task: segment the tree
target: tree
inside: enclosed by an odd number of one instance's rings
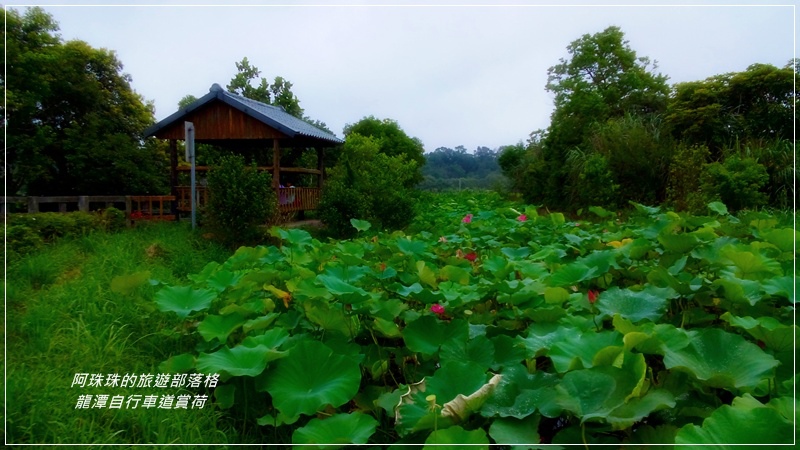
[[[261,71],[256,67],[251,65],[245,56],[241,62],[235,63],[238,72],[231,80],[227,87],[229,92],[264,103],[282,107],[288,113],[298,118],[303,118],[303,110],[300,106],[298,98],[291,92],[292,83],[279,76],[276,77],[271,85],[266,78],[259,78]],[[252,83],[253,81],[259,82],[255,87]]]
[[[22,15],[13,9],[6,10],[6,33],[7,77],[2,80],[7,96],[7,143],[6,163],[9,171],[5,173],[8,192],[28,195],[125,194],[160,193],[166,191],[168,158],[162,146],[151,142],[143,144],[142,131],[154,121],[152,105],[131,89],[129,75],[122,73],[123,66],[113,51],[93,48],[83,41],[62,42],[56,33],[58,26],[51,16],[39,8],[30,8]]]
[[[565,185],[570,182],[567,178],[566,159],[568,152],[577,146],[585,149],[593,124],[628,115],[640,116],[658,114],[665,110],[669,89],[666,83],[667,77],[653,72],[657,66],[645,57],[637,57],[620,29],[612,26],[599,33],[584,36],[568,45],[569,60],[562,58],[559,63],[548,70],[548,82],[545,88],[555,95],[555,107],[547,133],[540,150],[541,163],[536,171],[547,177],[540,192],[531,192],[535,197],[525,199],[532,202],[543,201],[553,206],[569,208]]]
[[[344,134],[348,138],[356,134],[366,137],[372,137],[377,144],[380,152],[390,157],[401,156],[407,161],[415,163],[416,171],[413,177],[408,178],[406,187],[411,187],[422,181],[423,177],[421,168],[425,164],[424,149],[422,142],[417,138],[412,138],[405,133],[396,121],[389,119],[380,120],[371,115],[354,124],[345,125]]]
[[[182,109],[186,107],[197,100],[198,100],[198,98],[190,94],[188,94],[178,101],[178,109]]]

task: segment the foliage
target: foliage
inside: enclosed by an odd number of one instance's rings
[[[8,168],[5,176],[9,192],[30,195],[154,194],[165,192],[168,179],[168,157],[164,147],[153,143],[141,143],[143,130],[154,122],[152,106],[130,87],[131,77],[122,72],[123,66],[113,51],[92,48],[87,43],[75,40],[64,42],[56,33],[58,26],[51,16],[39,8],[30,8],[23,14],[9,8],[5,13],[7,69],[3,79],[7,97],[5,116],[8,122],[6,162]]]
[[[390,156],[382,152],[377,139],[351,133],[340,151],[339,164],[329,172],[318,210],[319,217],[333,236],[350,236],[355,232],[350,223],[351,219],[369,220],[379,227],[394,229],[402,228],[412,220],[414,215],[414,195],[412,190],[407,187],[417,172],[415,162],[406,160],[404,156]]]
[[[576,148],[568,153],[567,159],[570,169],[571,203],[575,206],[585,207],[592,206],[615,207],[617,202],[620,185],[616,183],[615,177],[605,156],[599,153],[585,153]]]
[[[615,447],[657,443],[665,444],[791,442],[794,370],[794,239],[791,218],[753,212],[734,218],[721,203],[709,204],[710,217],[680,214],[634,203],[635,211],[625,223],[605,209],[591,208],[600,221],[569,221],[560,212],[540,216],[535,208],[503,202],[495,195],[428,196],[415,232],[376,233],[362,221],[353,221],[362,234],[355,240],[320,242],[301,230],[273,230],[281,246],[244,247],[223,263],[210,263],[183,288],[215,297],[200,297],[184,321],[199,324],[193,351],[170,358],[191,361],[189,371],[218,370],[226,395],[216,403],[234,416],[245,413],[283,443],[373,444],[523,444],[533,438],[544,444],[607,444]],[[376,154],[374,141],[362,138],[361,146]],[[762,432],[768,422],[776,433]]]
[[[669,166],[669,177],[667,191],[667,201],[678,210],[696,213],[704,212],[705,204],[709,200],[701,188],[701,176],[710,156],[708,148],[703,145],[689,145],[682,143],[676,148]]]
[[[459,146],[454,149],[443,147],[438,148],[432,152],[425,154],[425,164],[421,169],[426,180],[420,185],[420,189],[440,189],[448,187],[452,188],[460,186],[468,188],[490,188],[503,182],[498,163],[498,156],[503,152],[503,148],[495,151],[485,147],[478,147],[474,153],[468,153],[464,146]]]
[[[7,216],[5,232],[6,236],[7,251],[14,257],[31,253],[41,248],[46,244],[54,242],[59,239],[80,237],[96,231],[107,231],[114,232],[119,231],[126,226],[125,213],[115,208],[111,207],[99,212],[89,213],[81,212],[59,213],[50,212],[44,213],[11,214]]]
[[[299,105],[299,99],[291,92],[292,83],[277,75],[271,85],[264,77],[259,78],[261,71],[256,67],[251,65],[245,56],[241,62],[235,62],[238,72],[231,80],[227,87],[229,92],[264,103],[279,106],[288,113],[298,118],[303,118],[303,110]],[[253,81],[259,82],[257,86],[252,85]]]
[[[702,179],[702,190],[708,194],[710,198],[719,200],[735,211],[746,208],[751,209],[766,205],[768,198],[763,191],[769,180],[766,169],[755,160],[751,158],[742,158],[738,156],[731,156],[722,163],[716,162],[706,166]]]
[[[211,228],[226,244],[234,246],[246,243],[258,242],[264,235],[258,228],[272,218],[277,210],[277,200],[272,189],[272,179],[269,173],[258,171],[255,165],[246,166],[242,157],[237,155],[223,156],[218,165],[212,167],[208,174],[209,201],[206,210]]]
[[[797,98],[794,89],[795,78],[794,67],[791,63],[780,69],[768,64],[752,64],[744,72],[721,74],[699,81],[680,83],[675,86],[665,119],[671,127],[675,136],[688,144],[707,145],[713,157],[718,157],[724,147],[733,145],[734,141],[793,139],[793,112]]]
[[[412,176],[404,182],[403,187],[413,187],[423,180],[422,168],[426,162],[423,144],[419,139],[408,136],[395,120],[387,119],[381,120],[369,115],[354,124],[345,125],[344,132],[347,139],[356,134],[367,137],[373,138],[378,147],[379,152],[391,157],[401,156],[407,161],[415,163],[415,170]]]

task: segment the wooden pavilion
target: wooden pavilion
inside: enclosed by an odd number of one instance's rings
[[[173,203],[176,213],[190,211],[190,187],[179,182],[179,173],[190,169],[178,166],[177,140],[185,140],[184,122],[192,122],[194,126],[195,142],[199,144],[210,144],[239,153],[259,154],[264,155],[272,149],[272,165],[259,165],[258,169],[272,172],[272,186],[278,199],[279,211],[283,213],[316,209],[320,198],[324,173],[324,149],[340,145],[343,141],[335,136],[285,112],[282,108],[256,101],[230,93],[215,83],[211,87],[209,93],[154,125],[145,131],[145,136],[169,140],[170,152],[170,181],[172,194],[177,201]],[[281,167],[282,150],[313,148],[317,151],[317,167],[313,169],[294,167]],[[281,174],[311,174],[317,177],[316,187],[287,187],[283,187]],[[199,205],[203,205],[208,199],[208,191],[205,186],[197,185]],[[209,166],[196,166],[198,178],[203,177]]]

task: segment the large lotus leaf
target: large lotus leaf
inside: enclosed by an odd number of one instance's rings
[[[312,236],[307,231],[297,228],[293,228],[286,230],[281,228],[273,229],[269,231],[273,236],[277,235],[281,239],[291,245],[301,248],[312,244]]]
[[[279,313],[270,313],[263,316],[258,317],[247,321],[243,324],[243,330],[246,334],[254,330],[258,330],[269,327],[279,316]]]
[[[473,362],[487,370],[492,364],[494,360],[494,347],[489,339],[485,335],[480,335],[467,341],[457,340],[451,340],[445,343],[441,346],[440,357],[443,365],[445,361],[468,361]]]
[[[732,267],[734,276],[742,279],[757,280],[762,280],[777,276],[783,275],[780,263],[759,253],[755,253],[736,249],[729,247],[724,250],[722,254]]]
[[[582,263],[591,268],[596,268],[596,276],[604,274],[612,267],[619,268],[616,259],[618,253],[612,250],[604,250],[600,251],[594,251],[584,257],[578,259],[578,262]]]
[[[777,352],[787,351],[793,348],[798,327],[793,325],[785,325],[781,323],[775,318],[766,316],[756,318],[750,317],[737,317],[727,312],[719,318],[726,321],[732,325],[746,330],[751,336],[761,341],[769,348]]]
[[[768,377],[773,368],[778,365],[778,361],[764,352],[756,345],[746,341],[743,337],[714,328],[706,328],[696,332],[689,345],[678,350],[674,350],[668,347],[664,347],[664,363],[667,369],[677,368],[687,371],[710,386],[721,388],[733,388],[752,389],[756,387],[762,379]]]
[[[426,265],[425,261],[417,261],[416,265],[417,273],[419,281],[435,289],[437,288],[436,273],[431,268]]]
[[[617,381],[621,379],[615,372],[621,370],[613,367],[595,367],[595,368],[571,371],[564,375],[561,383],[556,387],[558,403],[566,410],[571,412],[581,419],[581,422],[594,418],[602,418],[607,416],[611,411],[624,404],[624,398],[630,393],[618,388]]]
[[[245,323],[245,317],[238,313],[234,313],[222,316],[216,315],[208,315],[198,326],[198,331],[205,340],[209,342],[216,338],[222,343],[226,342],[228,335]]]
[[[254,336],[249,336],[242,341],[242,345],[249,347],[264,346],[268,348],[277,348],[289,339],[289,334],[287,330],[283,328],[274,328],[266,331],[262,334]]]
[[[378,422],[371,416],[360,413],[352,413],[350,414],[336,414],[323,420],[316,418],[311,420],[303,427],[296,429],[292,435],[292,443],[306,445],[311,444],[331,444],[318,447],[336,449],[348,444],[366,444],[377,428]]]
[[[795,288],[795,277],[789,276],[782,277],[776,277],[763,282],[763,287],[766,293],[770,295],[778,295],[787,298],[793,305],[795,302],[794,292]]]
[[[350,221],[351,225],[359,231],[366,231],[371,228],[371,224],[368,221],[351,218]]]
[[[727,300],[738,303],[747,303],[753,306],[762,299],[761,288],[761,284],[756,281],[749,280],[732,277],[727,274],[722,277],[717,279],[712,283],[712,287],[716,288],[721,287],[724,296]]]
[[[621,406],[615,409],[605,418],[606,422],[610,423],[615,430],[620,430],[629,428],[635,423],[640,421],[653,412],[662,409],[675,407],[675,399],[673,394],[666,390],[651,390],[645,396],[633,398]]]
[[[207,282],[208,286],[220,292],[224,291],[227,287],[235,286],[242,277],[243,273],[236,273],[222,269],[217,271],[212,275],[208,277]]]
[[[537,415],[533,415],[523,419],[507,418],[501,418],[493,421],[489,429],[489,436],[498,444],[525,444],[540,443],[540,438],[538,428],[541,416]]]
[[[375,273],[370,267],[362,265],[334,265],[328,264],[323,274],[335,277],[348,283],[352,283],[362,279],[365,275]]]
[[[561,373],[566,372],[575,368],[585,368],[592,367],[595,356],[601,349],[611,346],[623,346],[623,336],[617,332],[611,331],[601,331],[603,332],[568,333],[565,338],[560,339],[553,344],[547,355],[552,360],[554,368]]]
[[[199,311],[208,308],[213,300],[217,297],[217,293],[211,290],[205,289],[194,289],[190,286],[173,286],[162,288],[155,296],[155,300],[160,311],[174,311],[179,317],[184,318],[188,316],[192,311]]]
[[[300,342],[289,351],[289,355],[277,362],[266,378],[266,388],[272,397],[273,405],[288,417],[295,417],[301,414],[311,415],[328,405],[337,407],[351,400],[357,392],[361,381],[361,372],[358,362],[346,356],[336,354],[324,344],[312,340]]]
[[[426,377],[426,393],[436,395],[436,403],[443,404],[452,400],[459,394],[469,395],[480,389],[487,381],[487,372],[485,368],[475,363],[468,361],[448,361],[430,377]]]
[[[403,297],[408,297],[409,295],[416,294],[420,293],[424,288],[417,282],[416,282],[409,286],[405,286],[399,283],[394,283],[388,286],[387,289],[393,292],[395,292]]]
[[[667,252],[683,254],[690,252],[699,243],[699,239],[694,234],[663,234],[658,237],[658,241],[664,248]]]
[[[303,307],[307,318],[313,323],[320,326],[323,330],[335,331],[345,336],[350,337],[354,336],[358,330],[358,322],[355,318],[348,315],[342,310],[340,304],[336,304],[332,305],[322,300],[314,299],[310,299],[303,303]]]
[[[677,293],[669,288],[657,288],[653,286],[649,286],[640,292],[614,287],[602,293],[595,304],[596,308],[602,313],[612,317],[616,314],[633,322],[639,322],[643,320],[658,321],[666,311],[668,299],[676,297]]]
[[[187,372],[195,367],[195,356],[190,353],[185,353],[183,354],[175,355],[159,364],[158,368],[159,372],[166,373],[178,373]]]
[[[328,289],[330,293],[338,297],[342,302],[350,304],[362,302],[371,299],[370,295],[364,289],[345,282],[340,278],[330,275],[321,275],[323,274],[317,276],[317,280]]]
[[[530,374],[523,365],[509,366],[502,372],[503,378],[493,390],[492,394],[482,406],[480,412],[485,417],[511,417],[522,419],[531,415],[538,409],[544,415],[548,417],[558,417],[562,411],[560,406],[556,402],[555,387],[560,380],[557,375],[541,371]]]
[[[525,258],[530,255],[531,251],[530,247],[505,247],[501,248],[501,252],[510,260],[520,260]]]
[[[798,237],[796,231],[790,228],[781,228],[779,229],[775,229],[762,234],[762,238],[766,241],[774,245],[784,252],[791,252],[795,250],[795,241]]]
[[[240,345],[233,348],[224,347],[218,351],[210,354],[202,353],[197,357],[196,366],[199,372],[208,373],[225,373],[235,376],[250,376],[255,377],[264,371],[268,362],[285,356],[285,353],[262,345],[251,347]]]
[[[777,410],[761,404],[757,400],[743,401],[739,397],[730,405],[724,405],[715,411],[703,421],[702,427],[691,424],[682,427],[678,432],[675,439],[676,444],[692,444],[699,445],[716,444],[715,448],[732,449],[739,449],[743,447],[724,444],[755,444],[759,446],[749,448],[764,448],[760,446],[771,444],[790,444],[794,442],[794,428],[791,421],[782,416]]]
[[[451,322],[445,322],[427,314],[408,324],[402,331],[404,340],[408,348],[413,351],[428,355],[432,355],[438,351],[440,346],[445,344],[451,340],[466,342],[469,332],[467,322],[460,320],[454,320]]]
[[[575,334],[570,328],[554,323],[533,323],[528,328],[528,334],[526,338],[519,336],[515,338],[519,346],[526,350],[527,357],[535,357],[538,353],[551,348],[554,344],[563,340]]]
[[[564,286],[571,286],[598,275],[597,267],[590,267],[583,263],[575,262],[564,266],[555,271],[547,280],[548,285],[555,287]]]
[[[446,265],[439,270],[439,278],[446,281],[452,281],[452,282],[464,285],[468,284],[471,278],[470,273],[466,270],[460,267],[455,266],[451,265]]]
[[[491,368],[494,370],[499,370],[503,367],[508,367],[518,365],[527,357],[525,348],[521,345],[512,337],[505,335],[497,335],[490,340],[494,347],[494,360]]]
[[[404,238],[398,238],[396,242],[399,250],[403,253],[407,255],[416,256],[420,256],[425,254],[429,246],[423,241],[414,241]]]
[[[468,448],[477,450],[482,449],[488,450],[489,446],[489,441],[485,431],[480,428],[474,430],[468,431],[459,426],[453,426],[443,429],[439,429],[431,433],[426,440],[424,444],[431,444],[423,447],[423,450],[458,450],[463,449],[465,445],[469,445]]]

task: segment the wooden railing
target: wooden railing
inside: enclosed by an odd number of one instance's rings
[[[278,201],[279,211],[283,213],[286,212],[315,210],[318,206],[320,197],[320,188],[298,187],[292,187],[290,188],[278,188]]]
[[[135,221],[146,220],[175,220],[175,215],[173,215],[171,202],[175,201],[175,196],[66,196],[32,197],[2,197],[2,203],[0,203],[0,213],[5,214],[14,208],[9,205],[24,205],[27,213],[36,213],[41,212],[40,206],[45,205],[57,204],[58,212],[79,211],[87,212],[112,206],[125,211],[129,226]],[[50,210],[56,208],[44,208]]]
[[[320,197],[320,189],[307,187],[295,187],[291,188],[279,188],[277,192],[279,211],[283,213],[288,212],[313,210],[317,209]],[[184,186],[177,186],[177,209],[181,212],[187,212],[191,211],[191,206],[190,187]],[[202,207],[208,203],[209,192],[207,187],[197,186],[197,206]]]

